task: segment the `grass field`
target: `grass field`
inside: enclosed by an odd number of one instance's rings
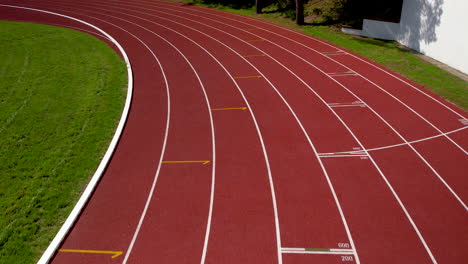
[[[310,25],[298,26],[290,19],[284,17],[283,14],[274,12],[262,14],[256,14],[253,8],[247,9],[235,9],[220,5],[201,5],[199,0],[195,4],[253,17],[290,28],[319,38],[347,49],[362,56],[370,59],[398,73],[430,90],[462,108],[468,112],[468,82],[424,60],[419,56],[409,50],[402,47],[395,41],[387,41],[361,37],[342,33],[336,26]],[[192,0],[182,1],[186,3],[194,4]]]
[[[0,263],[35,263],[54,236],[70,212],[89,179],[98,165],[112,137],[123,108],[126,92],[126,68],[124,63],[114,51],[104,43],[86,34],[66,29],[42,25],[0,21],[0,239]]]

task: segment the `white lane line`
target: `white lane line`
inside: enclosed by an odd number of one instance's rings
[[[431,122],[421,115],[408,105],[392,94],[380,86],[362,75],[358,73],[357,74],[357,75],[370,83],[385,93],[404,106],[428,124],[440,134],[441,134],[445,133],[437,127]],[[462,147],[452,139],[446,135],[443,135],[458,148],[466,155],[468,155],[468,152]],[[349,69],[348,67],[332,59],[331,60],[340,65]],[[349,92],[353,94],[356,98],[360,98],[359,97],[346,88]],[[403,138],[399,133],[397,134],[402,138]],[[392,128],[395,132],[397,131]],[[359,100],[363,101],[362,99]]]
[[[282,248],[282,251],[318,251],[325,251],[342,252],[353,252],[353,250],[352,249],[336,248],[338,249],[333,248],[327,249],[323,248]]]
[[[366,107],[366,106],[363,102],[357,101],[350,103],[328,103],[328,106],[336,108],[339,107],[352,107],[357,106],[362,107]]]
[[[84,15],[92,18],[97,19],[117,27],[125,31],[140,41],[153,55],[161,69],[165,81],[168,98],[168,111],[166,127],[166,131],[164,139],[162,155],[158,164],[156,175],[154,180],[143,211],[138,224],[124,258],[123,264],[127,263],[143,223],[152,198],[159,174],[166,146],[169,128],[170,114],[170,98],[168,82],[161,63],[151,49],[146,44],[133,34],[116,25],[88,15]],[[207,105],[207,109],[209,114],[211,130],[213,159],[212,166],[212,178],[209,209],[205,239],[205,243],[207,243],[210,231],[214,196],[215,178],[216,155],[215,148],[215,141],[214,124],[212,114],[210,110],[211,106],[203,83],[196,70],[184,54],[170,42],[158,34],[148,29],[130,21],[106,14],[105,15],[139,26],[157,36],[175,49],[186,61],[196,76],[198,81],[202,88]],[[103,14],[88,10],[87,11],[98,14]],[[75,8],[82,10],[81,8]]]
[[[371,161],[376,169],[387,185],[394,197],[397,201],[419,238],[429,256],[434,264],[438,263],[437,262],[421,233],[406,208],[388,180],[377,164],[372,157],[366,152],[369,156],[370,161]],[[356,141],[362,149],[365,149],[363,145],[346,124],[336,113],[332,108],[327,105],[323,98],[322,98],[309,86],[300,78],[293,72],[278,61],[272,57],[264,51],[244,41],[243,42],[258,50],[262,52],[280,65],[281,65],[307,86],[321,101],[329,107],[329,108],[346,128],[351,134]],[[290,110],[300,125],[301,124],[297,117],[280,93],[276,90],[280,96],[288,106]],[[322,167],[324,165],[318,156],[313,145],[311,145],[318,159]],[[356,248],[353,241],[351,237],[349,237],[353,249],[357,249]],[[219,30],[241,41],[242,40],[224,31]],[[359,259],[355,253],[356,261],[359,264]],[[251,64],[251,66],[255,68],[261,75],[261,73],[255,66]],[[309,136],[305,133],[306,137],[310,140]],[[203,23],[192,20],[190,20],[201,24]],[[265,80],[269,80],[265,76],[264,77]],[[212,28],[211,26],[207,25],[205,26]],[[205,34],[201,30],[200,33]],[[229,46],[225,46],[232,50]],[[323,171],[326,172],[325,168],[321,167],[325,170]],[[313,143],[309,140],[310,144]],[[348,228],[346,232],[349,232]],[[183,18],[189,20],[191,19]],[[273,85],[271,86],[275,89]],[[321,70],[316,68],[322,72]]]
[[[340,74],[356,74],[352,71],[346,71],[344,72],[330,72],[326,73],[329,75]]]
[[[207,220],[207,227],[205,233],[204,245],[201,259],[201,263],[204,263],[205,261],[209,238],[211,229],[212,216],[214,200],[215,189],[216,171],[216,156],[215,133],[213,117],[211,109],[212,109],[205,87],[198,73],[193,65],[185,55],[185,54],[178,49],[173,43],[169,41],[165,38],[158,34],[144,27],[137,24],[124,19],[120,19],[122,20],[140,27],[157,36],[161,39],[167,43],[179,53],[189,65],[196,76],[199,83],[202,89],[205,99],[209,116],[211,129],[212,145],[212,176],[210,196],[209,210]],[[130,252],[127,253],[130,254]]]
[[[76,21],[95,29],[108,38],[118,49],[123,57],[126,64],[128,81],[127,88],[127,95],[123,111],[116,130],[109,146],[102,160],[83,193],[64,223],[37,263],[40,264],[44,264],[48,263],[77,219],[84,206],[91,196],[104,171],[108,164],[114,152],[121,135],[127,119],[130,108],[133,91],[133,76],[131,64],[127,54],[123,48],[111,35],[94,25],[79,19],[69,16],[53,12],[37,9],[25,7],[0,4],[0,6],[34,11],[61,17]]]
[[[318,248],[282,248],[282,253],[285,254],[317,254],[338,255],[353,255],[354,253],[353,249],[343,249],[337,248],[339,249],[330,248],[332,249]]]
[[[126,32],[137,40],[144,45],[146,49],[150,52],[157,63],[161,71],[165,84],[166,88],[167,102],[167,107],[166,126],[160,158],[158,163],[156,172],[143,210],[141,215],[137,226],[125,255],[123,263],[125,264],[133,247],[138,235],[149,207],[158,179],[167,144],[168,132],[169,132],[170,114],[171,107],[170,100],[170,91],[169,86],[165,72],[163,67],[161,63],[157,57],[154,53],[148,46],[146,43],[136,36],[128,31],[112,23],[106,21],[102,19],[87,15],[88,14],[79,14],[81,15],[98,20],[111,25],[120,29],[121,30]],[[61,10],[63,11],[78,14],[80,13],[65,10]]]
[[[349,104],[345,105],[331,105],[329,106],[335,108],[346,107],[358,106],[361,107],[366,107],[366,105],[364,104]]]
[[[336,50],[338,51],[322,52],[321,53],[322,55],[329,56],[343,55],[347,55],[348,53],[341,50]]]
[[[408,142],[404,137],[379,114],[363,100],[344,85],[335,79],[330,77],[320,68],[291,51],[271,41],[266,39],[266,41],[286,51],[296,57],[302,60],[320,72],[327,76],[332,80],[339,85],[358,100],[363,103],[369,109],[383,122],[413,150],[416,154],[426,165],[434,174],[439,180],[456,199],[463,207],[468,212],[468,207],[455,191],[425,158],[410,144]],[[288,71],[304,84],[309,90],[314,91],[307,83],[288,68],[278,61],[271,56],[263,50],[257,47],[238,38],[227,32],[194,20],[183,17],[180,18],[195,22],[217,30],[233,37],[256,49],[261,52],[284,68]],[[256,37],[260,37],[254,33],[242,30],[235,27],[227,24],[222,24],[224,25],[232,27],[250,34]],[[443,135],[447,138],[458,147],[463,150],[463,149],[446,135]],[[341,120],[332,108],[327,105],[334,114]],[[209,18],[205,18],[205,19],[220,23],[220,22]],[[320,97],[322,101],[326,104],[326,102],[317,94],[319,93],[313,93]],[[439,129],[439,134],[444,134]],[[164,13],[164,12],[154,10],[155,12],[159,12]],[[174,15],[173,16],[179,17],[181,16]],[[350,129],[348,130],[352,133]]]
[[[277,210],[276,199],[269,161],[262,135],[254,114],[245,96],[240,88],[236,82],[233,76],[224,66],[220,61],[204,48],[196,42],[182,34],[174,30],[163,25],[157,23],[153,21],[149,20],[136,16],[131,15],[124,13],[113,11],[113,12],[122,14],[144,20],[160,26],[172,31],[176,33],[190,41],[195,44],[203,50],[210,56],[224,69],[227,74],[231,79],[238,89],[245,102],[248,109],[253,119],[261,144],[264,155],[270,182],[270,187],[272,198],[273,206],[275,217],[275,223],[276,235],[278,251],[278,264],[282,264],[282,258],[280,250],[281,249],[281,245],[279,225],[279,220]],[[204,246],[202,258],[200,263],[205,263],[205,256],[207,251],[208,241],[208,234],[207,234]],[[105,15],[134,24],[151,32],[153,32],[145,28],[127,20],[106,14]],[[129,248],[127,255],[130,253],[131,249]],[[98,8],[94,8],[100,10],[105,10]],[[243,58],[239,53],[238,55]],[[125,264],[126,260],[122,263]]]
[[[345,53],[365,63],[370,65],[375,68],[389,75],[407,85],[434,101],[454,114],[466,120],[466,117],[461,114],[429,94],[420,89],[408,82],[393,74],[382,67],[374,64],[363,59],[353,54],[349,53],[337,46],[331,44],[309,35],[301,33],[291,29],[279,26],[275,24],[258,19],[251,18],[249,17],[251,21],[253,21],[272,26],[279,29],[293,33],[296,35],[301,36],[328,46],[338,50],[334,52]],[[332,52],[319,52],[309,46],[294,40],[290,38],[264,28],[260,28],[265,31],[281,37],[296,43],[308,49],[316,52],[323,55],[322,53],[334,53]],[[216,16],[239,22],[240,20],[230,19],[225,16],[225,12],[212,9],[209,11],[215,11],[222,15],[215,15]],[[239,17],[246,18],[246,16],[230,13],[231,15]],[[200,9],[196,12],[203,13],[213,15],[212,13],[202,11]],[[161,4],[164,4],[160,1],[157,1]],[[240,22],[245,24],[245,22]]]
[[[331,77],[341,77],[354,76],[358,76],[358,74],[351,73],[347,74],[328,74],[330,73],[326,74]]]
[[[210,197],[209,210],[207,220],[207,227],[205,233],[204,245],[201,259],[201,263],[204,263],[205,261],[209,238],[211,228],[212,216],[214,200],[215,187],[216,171],[216,155],[215,134],[214,123],[212,114],[211,109],[211,105],[204,85],[198,73],[193,65],[185,55],[185,54],[178,49],[175,45],[160,35],[144,27],[130,21],[122,19],[122,20],[140,27],[150,32],[158,37],[167,43],[179,53],[189,65],[192,70],[196,76],[199,83],[202,89],[205,99],[209,116],[211,129],[212,145],[212,176]],[[129,250],[127,254],[131,253]]]
[[[389,92],[367,78],[341,63],[333,59],[310,47],[300,43],[296,41],[285,37],[281,35],[262,28],[265,31],[277,35],[294,42],[311,50],[326,57],[334,62],[339,65],[349,70],[357,73],[357,75],[370,83],[382,91],[401,104],[424,121],[441,134],[443,133],[441,130],[408,105]],[[265,39],[265,40],[272,44],[281,48],[286,51],[287,51],[310,65],[316,68],[318,68],[307,60],[283,47],[269,40]],[[452,139],[446,135],[445,137],[458,148],[466,155],[468,155],[468,152]],[[231,25],[225,24],[226,25],[237,29],[258,37],[260,37],[252,32],[243,30],[243,29]],[[197,11],[197,12],[209,14],[215,16],[221,17],[232,21],[238,21],[224,16],[215,15],[207,12]],[[221,23],[221,22],[209,18],[203,17],[203,18]],[[337,52],[345,52],[338,48]],[[326,74],[325,72],[321,71],[322,73]],[[243,22],[239,23],[248,24]],[[192,14],[190,15],[197,16]],[[334,78],[330,78],[334,80]]]
[[[368,157],[368,155],[366,154],[317,154],[322,158],[333,158],[348,157]]]
[[[416,143],[430,140],[435,138],[442,137],[445,135],[448,135],[465,129],[468,128],[468,126],[466,126],[452,131],[437,135],[409,142],[405,142],[405,143],[388,146],[375,148],[368,149],[368,151],[372,151],[386,149],[400,146],[404,145],[408,145]]]
[[[353,252],[343,251],[295,251],[283,250],[282,253],[285,254],[306,254],[323,255],[353,255]]]
[[[241,58],[242,58],[264,77],[270,85],[278,94],[289,109],[295,118],[302,130],[315,154],[317,159],[321,166],[336,202],[338,208],[347,233],[353,247],[355,249],[354,243],[352,239],[351,234],[339,202],[336,193],[326,170],[322,162],[318,156],[317,152],[314,145],[313,145],[302,124],[297,117],[297,116],[285,99],[282,96],[273,84],[252,64],[247,60],[240,54],[231,48],[227,45],[216,39],[210,36],[205,33],[192,28],[181,23],[176,24],[182,25],[208,37],[216,41],[224,46],[233,52]],[[145,14],[176,23],[176,22],[147,13],[135,11],[136,12]],[[359,259],[356,250],[354,253],[357,263],[359,263]],[[278,236],[278,243],[280,243],[280,239]],[[157,24],[153,21],[150,22]],[[275,191],[272,189],[272,193]],[[242,40],[236,37],[237,39]],[[162,26],[166,28],[168,27]]]

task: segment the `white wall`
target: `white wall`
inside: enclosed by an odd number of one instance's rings
[[[394,39],[406,46],[442,62],[467,74],[468,74],[468,0],[404,0],[400,23],[398,29],[398,24],[364,19],[363,28],[363,35],[371,37],[386,39]]]
[[[400,30],[400,24],[398,23],[387,22],[374,20],[364,19],[363,24],[362,35],[364,36],[381,39],[390,40],[396,40]]]

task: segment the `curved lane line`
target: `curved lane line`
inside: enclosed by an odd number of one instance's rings
[[[421,233],[401,200],[384,174],[378,166],[372,157],[365,151],[369,157],[374,166],[381,176],[385,182],[399,204],[412,226],[419,238],[429,256],[434,264],[438,264]],[[329,107],[331,111],[332,111],[348,130],[363,149],[365,148],[362,144],[353,133],[335,112],[334,110]],[[294,116],[301,127],[303,129],[302,125],[292,109],[276,88],[270,83],[276,91],[286,104]],[[223,43],[209,36],[211,38],[217,41],[230,49],[241,57],[242,56]],[[252,66],[269,82],[267,78],[253,65],[249,61],[248,63]],[[306,132],[304,131],[305,134],[311,145],[312,143]],[[354,241],[350,239],[353,249],[355,249]],[[359,260],[357,256],[357,252],[355,250],[356,258],[356,263],[359,263]],[[274,60],[279,64],[283,65],[277,61],[269,55],[265,53],[269,57]],[[326,104],[321,97],[312,90],[322,101]],[[317,158],[322,166],[322,163],[318,155]],[[316,155],[318,154],[312,144],[312,146]],[[197,30],[193,29],[193,30],[206,35],[206,34]],[[324,167],[323,168],[326,176],[328,176]],[[234,37],[241,41],[246,42],[236,37]],[[302,80],[297,75],[296,77],[300,80]],[[168,20],[164,18],[160,19]],[[223,32],[229,35],[229,33]],[[253,47],[257,49],[256,47],[251,45]],[[330,180],[328,184],[331,184]],[[156,17],[158,16],[152,15]],[[349,230],[346,231],[349,232]]]
[[[217,58],[196,42],[182,34],[176,31],[165,26],[152,21],[135,16],[120,12],[114,11],[115,13],[119,13],[141,19],[152,23],[168,29],[181,36],[185,38],[195,44],[203,50],[217,62],[229,76],[238,89],[246,104],[246,106],[250,113],[253,119],[262,147],[268,172],[274,212],[275,218],[275,224],[278,253],[278,264],[282,264],[281,248],[281,244],[279,226],[279,220],[277,212],[276,197],[274,192],[274,188],[269,161],[265,145],[264,146],[263,138],[258,125],[254,114],[245,96],[232,75]],[[209,235],[209,230],[207,230],[201,263],[204,263],[207,250],[208,241]],[[156,35],[153,31],[149,30],[144,27],[137,24],[124,19],[113,16],[106,14],[108,16],[116,18],[136,25],[151,32]],[[130,247],[127,253],[128,255],[131,250]],[[210,220],[212,210],[210,208]],[[212,199],[210,203],[212,206]],[[125,264],[126,260],[122,263]]]
[[[348,235],[349,240],[353,247],[355,253],[356,261],[359,264],[359,260],[355,246],[353,241],[345,218],[342,209],[341,211],[341,206],[338,201],[336,193],[326,170],[322,162],[318,156],[317,152],[313,144],[305,131],[305,130],[295,113],[273,84],[252,64],[241,55],[231,48],[225,44],[214,38],[202,32],[192,28],[180,23],[177,23],[200,33],[216,41],[229,49],[243,59],[262,75],[272,87],[278,94],[285,103],[295,118],[299,125],[302,129],[312,148],[324,172],[338,208],[343,222]],[[167,27],[146,19],[140,18],[140,19],[148,21],[166,28],[177,33],[178,34],[183,36],[186,38],[188,38],[174,30]],[[150,14],[142,12],[134,11],[140,13],[147,14],[151,16],[157,17],[157,16]],[[126,15],[135,17],[139,18],[139,17],[127,14]],[[192,40],[190,40],[194,43],[198,45],[198,44]],[[248,106],[248,107],[250,111],[250,106]],[[121,12],[113,11],[119,13]],[[161,18],[167,20],[169,19]]]
[[[187,57],[174,45],[169,41],[160,35],[136,23],[120,18],[106,14],[106,16],[113,17],[126,22],[137,26],[148,31],[158,37],[162,40],[167,43],[182,56],[187,63],[195,74],[203,92],[207,106],[207,108],[209,115],[211,129],[212,147],[212,177],[210,199],[209,211],[208,215],[207,226],[205,237],[205,245],[207,245],[210,232],[212,213],[214,198],[215,179],[216,159],[214,122],[211,110],[211,105],[203,83],[197,72]],[[140,222],[127,251],[126,252],[123,264],[127,263],[128,260],[139,233],[141,227],[147,212],[147,209],[149,206],[154,188],[151,189],[151,193],[148,197],[147,203],[143,212],[140,219]],[[206,251],[206,246],[205,246],[202,253],[202,262],[203,264]],[[161,161],[158,167],[158,173],[163,162],[161,157]],[[97,14],[99,12],[90,11]]]
[[[468,128],[468,126],[466,126],[452,131],[437,135],[416,140],[405,143],[390,145],[381,147],[366,149],[364,150],[370,151],[374,151],[379,150],[392,148],[396,147],[409,145],[421,142],[427,141],[444,136],[445,135],[452,134],[463,130]],[[362,152],[360,151],[353,150],[350,150],[346,151],[339,151],[324,153],[319,153],[322,154],[331,154],[339,152],[347,152],[351,153]]]
[[[322,73],[342,87],[367,107],[399,137],[405,142],[404,144],[409,146],[415,153],[423,162],[434,174],[439,180],[449,191],[455,198],[463,207],[468,212],[468,207],[465,203],[453,189],[437,171],[402,135],[379,114],[363,100],[345,86],[335,79],[326,74],[326,73],[317,66],[309,62],[303,58],[289,50],[271,41],[265,40],[272,44],[288,52],[302,60]],[[341,120],[335,112],[307,83],[288,68],[265,52],[265,51],[242,40],[236,37],[231,34],[216,28],[197,21],[185,18],[176,15],[172,15],[174,16],[182,18],[214,29],[220,31],[241,41],[251,46],[259,51],[264,53],[268,57],[273,60],[284,68],[292,74],[319,97],[324,104],[337,116],[340,121],[344,124],[344,121]],[[447,138],[460,149],[466,154],[466,151],[462,148],[443,132],[438,130],[441,135]],[[248,31],[243,30],[227,24],[223,24],[232,27],[258,37],[260,37],[255,34]],[[153,10],[154,12],[158,12],[171,15],[171,14],[160,11]],[[209,18],[205,18],[205,19],[214,21],[220,23],[220,22]],[[349,128],[345,125],[346,128],[354,135]],[[362,149],[365,149],[364,146],[360,144]]]
[[[39,260],[37,264],[44,264],[48,263],[77,219],[80,213],[91,196],[93,191],[95,188],[110,160],[119,140],[126,122],[130,108],[133,91],[133,75],[130,61],[125,51],[122,47],[111,35],[94,25],[79,19],[61,14],[53,12],[37,9],[25,7],[0,4],[0,6],[27,10],[39,12],[62,17],[82,23],[95,29],[100,32],[113,43],[114,43],[121,53],[123,57],[127,67],[128,86],[127,87],[127,95],[123,111],[115,133],[109,146],[100,164],[91,179],[86,188],[70,214],[48,247]]]
[[[438,127],[433,124],[412,108],[392,94],[367,78],[363,76],[359,73],[354,71],[358,76],[367,81],[388,95],[401,104],[420,118],[432,127],[440,133],[438,134],[444,134]],[[349,70],[353,70],[352,69],[333,59],[325,55],[310,47],[293,40],[280,35],[278,35],[298,44],[305,47],[310,50],[311,50],[324,57],[340,65]],[[310,65],[316,67],[305,59],[292,52],[281,46],[267,39],[264,39],[268,42],[285,50],[289,52]],[[449,137],[445,135],[446,138],[450,141],[466,155],[468,155],[468,152],[459,145],[453,140]],[[248,30],[234,26],[223,23],[223,24],[251,34],[257,37],[259,36],[253,33],[252,34],[252,30]],[[249,25],[248,23],[236,20],[231,19],[224,16],[222,18],[239,22],[244,24]],[[270,33],[275,34],[274,32],[262,28],[258,28]],[[209,18],[203,17],[203,18],[221,23],[221,22]],[[212,15],[211,13],[199,11],[202,13],[206,13]],[[336,82],[338,81],[328,76]],[[222,17],[218,15],[214,15],[214,16]],[[346,52],[347,55],[351,53]],[[180,10],[175,12],[181,12]],[[468,210],[466,206],[464,207]],[[326,74],[325,72],[322,73]]]
[[[358,56],[348,52],[340,47],[331,44],[307,34],[301,33],[291,29],[279,26],[275,24],[271,23],[258,19],[229,12],[231,15],[243,18],[243,21],[239,20],[229,19],[231,20],[243,23],[249,25],[245,20],[250,20],[275,27],[279,29],[291,32],[302,37],[305,37],[312,40],[328,46],[333,48],[345,53],[378,69],[400,81],[406,84],[414,89],[428,97],[461,118],[465,119],[467,118],[451,108],[427,93],[420,89],[388,71],[380,66],[363,59]],[[321,53],[313,49],[308,46],[275,32],[268,30],[264,28],[260,28],[263,30],[286,39],[296,43],[310,50]],[[221,11],[214,9],[210,9],[223,15],[215,15],[225,18],[226,11]],[[166,2],[160,1],[156,1],[162,4],[171,5],[172,8],[175,5]],[[212,14],[207,12],[201,11],[197,11],[201,13]]]
[[[212,132],[213,163],[212,170],[212,179],[210,201],[210,206],[208,218],[207,228],[205,238],[204,246],[202,254],[201,263],[204,263],[206,255],[211,224],[212,211],[214,200],[215,174],[215,163],[216,159],[215,154],[214,126],[212,117],[211,108],[206,91],[196,71],[186,57],[171,43],[159,35],[148,29],[144,27],[130,21],[110,15],[106,14],[105,15],[133,24],[142,28],[150,32],[164,40],[180,53],[188,63],[196,75],[202,87],[205,96],[210,117]],[[154,185],[153,185],[144,211],[141,216],[140,221],[131,243],[125,255],[123,263],[124,264],[127,262],[137,237],[147,211],[154,188]],[[102,20],[91,16],[85,15],[95,19]],[[159,164],[157,174],[158,176],[160,168]],[[155,184],[157,180],[157,176],[156,176],[154,184]],[[92,11],[91,12],[100,14],[101,13]],[[161,156],[161,165],[163,156]],[[269,164],[267,164],[267,168],[269,169]],[[207,52],[205,49],[200,46],[200,47]],[[228,75],[233,79],[232,75]],[[261,143],[264,140],[260,139]],[[111,23],[105,22],[113,25],[115,25]],[[181,35],[180,33],[176,32],[177,34]],[[267,156],[265,160],[268,160]],[[279,261],[280,264],[283,262]],[[249,103],[246,101],[247,105]],[[276,207],[276,202],[274,204]]]
[[[164,155],[167,144],[168,133],[169,129],[171,104],[170,103],[170,91],[168,81],[166,77],[164,69],[162,65],[157,57],[152,50],[148,47],[146,43],[136,36],[123,28],[112,23],[106,21],[102,19],[98,18],[85,14],[80,14],[103,22],[109,24],[118,28],[126,32],[136,39],[146,47],[150,52],[152,54],[161,70],[166,87],[167,101],[167,115],[166,126],[162,149],[160,158],[153,182],[144,207],[137,226],[133,235],[131,241],[124,257],[123,263],[125,264],[129,257],[131,251],[135,243],[147,212],[153,196],[154,192],[159,176],[161,165],[163,162]],[[78,14],[80,13],[67,10],[60,10],[63,11]],[[79,7],[75,9],[80,9]]]

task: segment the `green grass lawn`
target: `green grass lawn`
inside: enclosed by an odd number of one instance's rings
[[[391,70],[396,72],[417,83],[457,105],[467,111],[468,109],[468,82],[424,60],[408,50],[403,48],[396,41],[387,41],[361,37],[342,33],[337,27],[331,26],[310,25],[298,26],[290,19],[284,17],[279,13],[256,14],[254,8],[246,9],[235,9],[220,5],[206,5],[200,4],[198,0],[195,4],[253,17],[283,26],[308,34],[329,42],[335,44],[376,62]],[[186,3],[194,3],[190,0],[187,0]]]
[[[126,94],[126,67],[122,59],[106,44],[86,34],[67,29],[35,24],[0,21],[0,263],[32,263],[38,260],[42,252],[48,245],[70,212],[98,165],[110,142],[122,111]]]

